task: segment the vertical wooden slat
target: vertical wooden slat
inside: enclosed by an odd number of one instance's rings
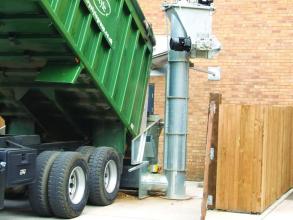
[[[264,107],[262,106],[257,106],[255,112],[255,116],[254,127],[251,129],[254,129],[254,141],[253,152],[252,165],[253,169],[252,174],[252,186],[251,205],[251,212],[256,213],[260,211],[261,209],[261,205],[262,175],[263,144],[264,114]]]
[[[279,128],[277,133],[278,141],[276,146],[275,146],[277,153],[277,161],[276,159],[277,167],[277,172],[276,176],[280,175],[279,176],[279,177],[274,179],[277,179],[276,183],[277,183],[275,198],[273,199],[277,200],[277,199],[282,193],[282,182],[283,178],[282,167],[283,159],[285,159],[281,157],[283,157],[284,143],[283,137],[284,131],[284,109],[282,108],[278,108],[277,114],[277,118],[279,122]]]
[[[279,129],[281,129],[280,114],[279,108],[277,107],[273,107],[273,121],[272,125],[273,131],[272,135],[274,142],[273,140],[274,145],[272,147],[272,160],[270,164],[271,177],[269,181],[271,181],[271,187],[272,193],[270,197],[269,203],[270,201],[274,201],[277,197],[279,184],[280,175],[279,174],[280,167],[279,166],[279,148],[281,148],[279,139],[280,137],[279,133]]]
[[[289,183],[292,188],[293,188],[293,134],[292,136],[293,132],[293,107],[290,107],[288,123],[290,124],[290,130],[288,139],[290,151],[290,161],[289,168],[291,172],[290,180],[288,181],[291,183]]]
[[[290,149],[291,153],[290,162],[291,178],[291,186],[293,189],[293,136],[291,132],[290,134]],[[290,129],[291,127],[291,131],[292,133],[293,131],[293,107],[291,107],[290,115],[290,119],[289,119],[291,123]]]
[[[223,150],[223,162],[222,162],[224,170],[223,171],[222,175],[223,183],[222,181],[224,194],[223,201],[224,208],[229,210],[228,198],[229,196],[229,186],[225,182],[225,180],[228,180],[227,182],[229,182],[229,180],[228,179],[231,175],[231,169],[233,169],[234,168],[230,166],[230,161],[229,154],[231,145],[230,140],[229,138],[223,137],[223,140],[225,140],[225,144]],[[225,125],[224,129],[226,129],[222,132],[230,133],[231,131],[231,121],[233,120],[232,116],[231,119],[225,121]],[[231,112],[231,106],[225,106],[225,113],[227,113],[223,116],[227,119],[233,112]],[[223,177],[226,175],[225,179]]]
[[[226,161],[225,154],[225,148],[226,144],[225,142],[226,140],[224,136],[225,132],[226,120],[223,119],[226,117],[225,105],[221,105],[219,109],[219,131],[218,140],[217,167],[217,181],[216,202],[216,208],[225,210],[224,203],[224,196],[225,192],[224,188],[225,184],[223,176],[225,175],[224,172],[225,167],[226,169],[225,162]]]
[[[229,210],[236,210],[238,205],[238,199],[239,193],[238,195],[239,175],[238,169],[239,167],[239,160],[240,138],[240,128],[241,123],[240,121],[241,107],[239,106],[231,106],[233,110],[232,111],[233,119],[231,125],[230,135],[231,144],[229,148],[230,153],[229,154],[229,159],[231,168],[231,172],[229,173],[230,179],[232,184],[230,186],[233,190],[233,194],[229,193],[228,200]]]
[[[288,155],[290,156],[290,141],[289,137],[290,137],[288,132],[290,131],[290,120],[289,122],[290,116],[290,110],[288,107],[283,109],[283,127],[282,140],[283,148],[281,154],[281,185],[280,190],[282,195],[283,194],[289,189],[286,187],[290,186],[290,175],[287,174],[290,173],[289,165],[288,161],[290,161],[290,158],[289,159]]]
[[[240,145],[239,168],[240,182],[239,180],[238,195],[239,195],[238,202],[238,206],[241,211],[248,212],[251,210],[251,198],[250,196],[252,192],[252,171],[253,169],[251,161],[253,151],[254,141],[254,132],[252,126],[254,122],[255,116],[255,108],[252,106],[242,106],[241,115],[241,124]]]
[[[291,183],[290,174],[289,176],[285,174],[291,173],[291,172],[293,169],[292,165],[291,167],[292,157],[291,152],[293,152],[293,145],[292,147],[293,142],[291,142],[291,138],[293,133],[292,126],[292,112],[293,108],[291,107],[287,107],[286,110],[285,126],[286,134],[286,152],[284,152],[285,158],[286,158],[285,161],[290,161],[287,163],[286,170],[285,172],[284,170],[285,176],[285,180],[286,184],[284,187],[284,192],[286,192],[288,186],[291,187],[293,186]]]
[[[268,146],[270,142],[268,139],[269,135],[269,113],[269,109],[267,105],[264,109],[264,122],[263,143],[262,162],[262,179],[261,184],[262,182],[261,189],[261,210],[263,210],[264,209],[266,205],[266,201],[268,196],[268,181],[267,183],[268,177],[268,170],[266,169],[268,162],[268,158],[269,150]]]
[[[266,161],[266,166],[263,166],[264,171],[266,172],[266,176],[264,181],[263,184],[265,184],[265,189],[264,187],[265,192],[265,196],[263,205],[263,209],[265,209],[272,200],[273,202],[276,192],[276,187],[277,183],[276,181],[277,153],[278,136],[276,132],[277,132],[279,125],[278,119],[276,114],[277,108],[275,107],[268,107],[268,112],[266,124],[265,130],[266,128],[267,130],[265,138],[266,140],[266,145],[264,146],[266,154],[267,155],[264,155],[263,161]]]

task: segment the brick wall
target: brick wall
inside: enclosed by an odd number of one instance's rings
[[[222,69],[222,79],[218,82],[212,82],[207,80],[207,75],[202,73],[191,71],[190,76],[190,101],[188,151],[188,178],[194,180],[201,180],[203,176],[204,156],[204,151],[206,139],[207,113],[209,93],[214,92],[222,93],[223,97],[223,103],[248,104],[266,104],[293,105],[293,0],[235,0],[215,0],[215,4],[217,10],[214,16],[214,32],[223,45],[223,50],[219,56],[215,59],[210,61],[202,60],[193,60],[196,66],[203,68],[210,66],[220,66]],[[139,0],[147,18],[153,25],[156,34],[164,34],[166,31],[165,18],[161,8],[162,0]],[[164,77],[154,77],[151,81],[156,84],[156,112],[163,116],[164,108]]]

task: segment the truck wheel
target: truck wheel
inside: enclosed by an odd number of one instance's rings
[[[88,187],[88,169],[87,164],[83,157],[80,153],[74,152],[63,152],[58,156],[54,162],[50,172],[49,178],[48,191],[49,201],[52,211],[57,217],[64,218],[74,218],[80,215],[86,206],[89,194]]]
[[[80,147],[79,147],[76,151],[80,153],[84,156],[84,158],[88,163],[91,154],[98,148],[91,146],[82,146]]]
[[[117,152],[113,148],[105,147],[98,147],[95,151],[90,157],[89,164],[89,187],[90,191],[89,202],[94,205],[104,206],[112,204],[116,198],[119,190],[121,172],[120,174],[120,160]]]
[[[35,183],[29,185],[29,200],[32,208],[34,212],[41,216],[45,217],[49,217],[52,216],[52,212],[49,205],[48,194],[48,181],[50,170],[54,161],[59,154],[59,152],[47,151],[45,151],[38,155],[36,162],[36,178]]]

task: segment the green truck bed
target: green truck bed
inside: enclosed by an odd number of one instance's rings
[[[7,134],[40,134],[46,141],[83,139],[95,142],[96,145],[107,144],[112,142],[121,143],[117,148],[123,151],[127,134],[131,137],[135,136],[139,133],[152,55],[154,40],[151,28],[147,24],[136,0],[2,0],[0,6],[0,115],[5,118],[8,127]]]

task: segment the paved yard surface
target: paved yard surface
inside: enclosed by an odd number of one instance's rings
[[[192,196],[190,200],[184,201],[171,201],[163,199],[159,197],[151,197],[143,200],[139,200],[135,197],[121,193],[118,199],[113,205],[106,207],[97,207],[87,206],[82,216],[75,219],[80,220],[161,220],[165,219],[170,220],[199,220],[200,214],[201,193],[201,189],[197,187],[197,184],[193,182],[187,182],[188,194]],[[293,220],[293,194],[287,198],[287,199],[267,213],[266,216],[254,215],[247,215],[223,212],[212,211],[208,212],[208,216],[207,220]],[[30,207],[27,201],[6,201],[6,209],[0,212],[0,220],[21,220],[25,219],[30,220],[43,220],[47,218],[40,218],[36,216],[31,212]]]
[[[254,215],[242,214],[223,212],[213,211],[209,211],[207,220],[293,220],[293,190],[289,192],[282,198],[273,205],[261,215]]]

